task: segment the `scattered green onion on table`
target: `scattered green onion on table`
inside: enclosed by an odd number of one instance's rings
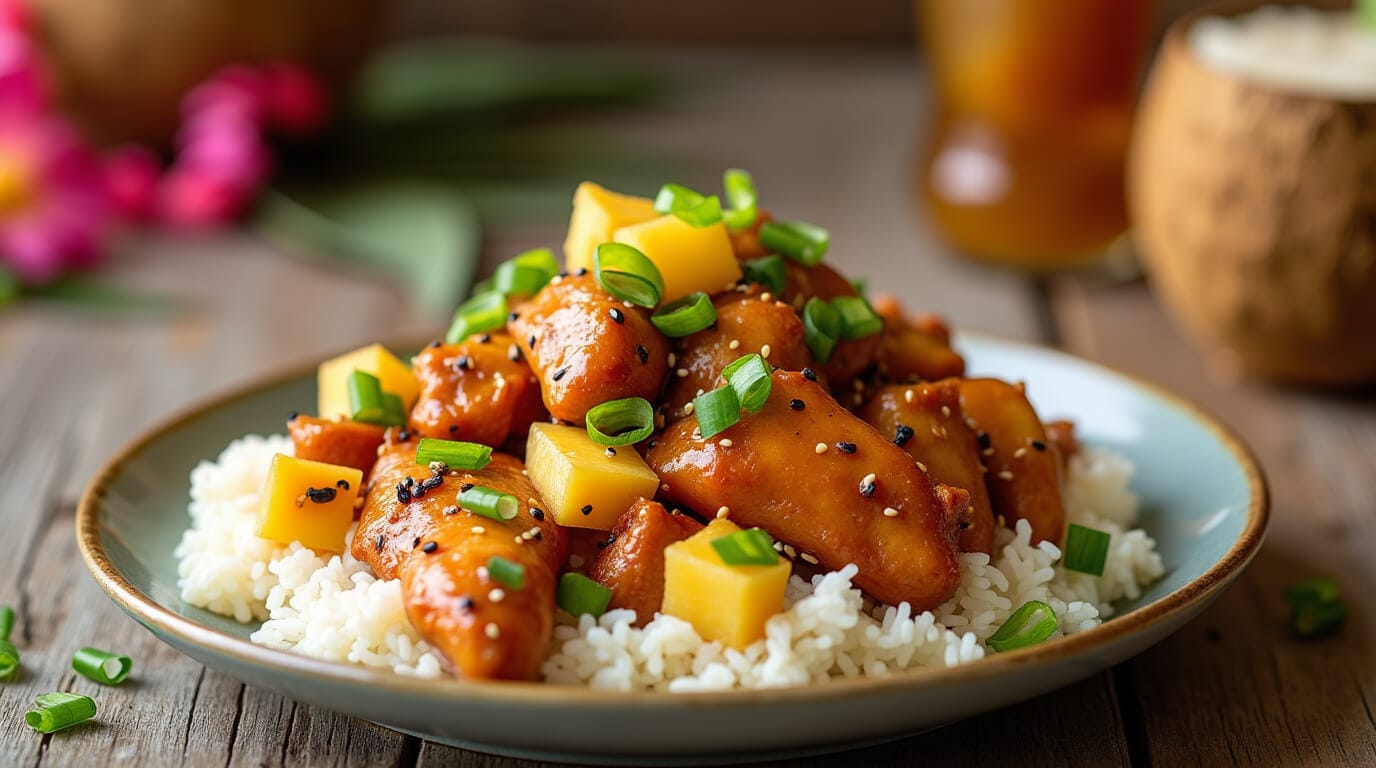
[[[55,692],[36,696],[36,707],[28,711],[25,716],[26,723],[33,729],[46,734],[84,722],[94,717],[96,710],[95,702],[89,697],[83,695],[61,692]]]
[[[132,661],[130,657],[88,647],[77,651],[72,660],[73,669],[85,677],[99,683],[106,685],[119,685],[127,678],[132,668]]]
[[[1290,628],[1297,637],[1311,639],[1334,633],[1345,624],[1349,613],[1348,607],[1341,597],[1339,586],[1333,577],[1313,577],[1290,584],[1284,589],[1284,597],[1291,604]]]

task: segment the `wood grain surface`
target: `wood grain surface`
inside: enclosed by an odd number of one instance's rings
[[[787,763],[802,766],[953,764],[977,766],[1376,765],[1376,654],[1372,624],[1376,611],[1376,509],[1376,411],[1371,400],[1274,389],[1212,373],[1176,335],[1140,283],[1101,285],[1066,279],[1044,285],[963,262],[942,250],[910,202],[911,169],[920,118],[921,78],[906,54],[676,54],[654,59],[704,83],[688,103],[662,113],[599,118],[587,127],[693,157],[703,171],[682,183],[710,185],[724,166],[751,168],[771,209],[830,225],[837,264],[965,327],[1059,346],[1167,386],[1218,414],[1251,442],[1269,472],[1276,506],[1269,542],[1245,577],[1201,617],[1138,659],[1064,690],[933,732],[865,750]],[[24,653],[19,680],[0,686],[0,765],[390,765],[533,766],[436,745],[250,688],[179,655],[123,615],[84,572],[76,553],[71,523],[75,499],[100,462],[143,429],[181,407],[276,368],[383,337],[434,332],[444,318],[420,316],[388,286],[309,265],[242,233],[199,239],[138,239],[126,243],[111,270],[114,279],[183,298],[193,309],[170,317],[118,318],[26,304],[0,316],[0,523],[8,546],[0,561],[0,601],[19,611],[14,640]],[[1354,610],[1343,634],[1320,642],[1298,643],[1287,635],[1282,585],[1313,573],[1336,574]],[[30,731],[21,717],[34,695],[55,689],[99,694],[99,721],[50,736]],[[122,687],[99,689],[68,669],[72,651],[91,642],[124,651],[136,659],[136,675]],[[491,232],[485,250],[488,266],[525,246],[558,243],[562,221],[538,229]]]

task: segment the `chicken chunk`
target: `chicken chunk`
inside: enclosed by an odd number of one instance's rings
[[[288,419],[288,431],[294,447],[294,455],[299,458],[358,469],[366,474],[375,462],[379,446],[384,442],[384,427],[347,420],[332,421],[297,414]]]
[[[787,287],[783,299],[801,313],[810,298],[830,300],[840,296],[859,296],[855,288],[846,278],[826,264],[807,266],[786,260]],[[833,392],[849,392],[851,382],[876,363],[884,335],[876,333],[859,338],[838,341],[823,369]]]
[[[874,307],[885,323],[883,342],[879,357],[881,371],[893,382],[931,381],[963,376],[965,371],[965,360],[950,346],[950,332],[943,320],[933,314],[919,314],[910,318],[905,316],[899,303],[892,296],[881,296],[876,299]]]
[[[702,528],[702,524],[682,514],[671,514],[658,502],[641,499],[621,516],[607,539],[609,543],[589,565],[587,576],[613,591],[609,608],[635,610],[637,625],[645,625],[660,609],[664,593],[664,548],[689,537]]]
[[[458,344],[431,343],[414,358],[412,367],[420,386],[420,394],[410,414],[409,425],[412,431],[426,437],[474,442],[498,447],[511,435],[523,435],[532,423],[545,417],[538,380],[527,364],[513,338],[505,334],[485,334],[471,337]]]

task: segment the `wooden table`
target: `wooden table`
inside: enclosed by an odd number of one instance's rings
[[[1098,286],[1063,279],[1043,285],[962,262],[939,247],[909,200],[911,159],[918,123],[921,81],[909,57],[896,54],[742,54],[658,54],[656,60],[705,84],[666,112],[597,119],[597,125],[618,137],[671,148],[702,162],[700,177],[682,181],[710,185],[724,166],[751,167],[771,208],[830,226],[838,263],[922,307],[946,313],[957,325],[1060,347],[1162,384],[1202,404],[1239,430],[1264,461],[1274,492],[1274,519],[1267,545],[1246,576],[1199,619],[1139,658],[1059,692],[888,746],[802,762],[808,765],[908,765],[919,759],[967,765],[1376,765],[1376,626],[1376,506],[1376,412],[1369,398],[1326,396],[1213,379],[1166,321],[1141,283]],[[9,553],[0,558],[0,601],[20,612],[13,640],[24,650],[24,675],[0,688],[0,765],[175,764],[530,765],[439,746],[251,688],[189,660],[154,639],[109,602],[80,566],[72,534],[73,504],[90,475],[118,446],[177,409],[274,368],[382,337],[434,331],[444,319],[419,315],[387,286],[292,260],[247,233],[196,239],[140,239],[127,243],[111,269],[117,279],[191,300],[196,310],[172,319],[123,320],[27,305],[0,314],[0,518]],[[21,715],[35,693],[90,686],[67,668],[73,650],[93,642],[134,656],[136,676],[120,689],[101,689],[100,724],[46,738],[26,728]],[[1342,635],[1303,644],[1288,637],[1281,588],[1294,579],[1317,573],[1338,574],[1354,614]],[[561,221],[536,231],[492,231],[486,249],[488,265],[526,246],[559,242]],[[302,280],[313,286],[309,293],[289,293]]]

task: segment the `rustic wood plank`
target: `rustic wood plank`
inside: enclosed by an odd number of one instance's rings
[[[1055,290],[1057,312],[1071,350],[1164,385],[1194,400],[1232,425],[1256,451],[1268,473],[1273,495],[1273,517],[1268,542],[1243,580],[1196,621],[1125,667],[1125,677],[1143,712],[1149,758],[1161,765],[1285,764],[1364,765],[1376,764],[1376,730],[1371,704],[1376,698],[1376,650],[1371,642],[1376,614],[1376,561],[1369,556],[1376,541],[1376,519],[1371,516],[1372,477],[1376,477],[1376,404],[1370,398],[1347,398],[1274,388],[1213,373],[1172,330],[1142,285],[1093,289],[1067,282]],[[1290,638],[1281,588],[1297,578],[1326,572],[1338,576],[1354,613],[1343,634],[1312,643]]]

